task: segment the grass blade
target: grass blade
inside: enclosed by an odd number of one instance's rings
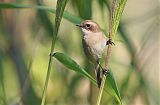
[[[110,71],[106,78],[106,82],[107,81],[105,85],[105,88],[109,87],[110,93],[114,96],[115,96],[117,100],[120,105],[122,104],[121,101],[121,97],[118,89],[117,84],[114,78],[113,74],[111,70],[108,71]]]
[[[63,53],[57,52],[53,54],[53,58],[54,57],[68,68],[82,75],[87,78],[92,82],[97,85],[97,83],[95,79],[89,74],[80,66],[73,60],[69,57]],[[115,80],[111,71],[110,69],[110,72],[106,79],[106,81],[108,81],[105,85],[105,89],[104,89],[105,91],[110,93],[111,95],[115,96],[118,102],[121,103],[121,98],[119,93],[118,88],[116,84]]]
[[[77,11],[75,12],[78,12],[79,16],[83,19],[91,19],[92,15],[92,0],[71,0],[71,2],[73,6],[73,8],[74,6]]]
[[[57,52],[53,54],[53,58],[54,57],[68,68],[84,76],[90,80],[94,83],[96,84],[96,80],[89,74],[81,67],[73,60],[69,57],[66,55],[62,53]]]
[[[28,8],[33,9],[42,10],[50,12],[56,14],[56,10],[55,9],[44,6],[36,5],[24,5],[20,4],[6,3],[0,3],[0,9],[11,9],[9,8],[16,9],[30,9]],[[73,23],[76,24],[80,23],[83,19],[80,18],[73,15],[66,11],[64,11],[63,16],[64,18]]]

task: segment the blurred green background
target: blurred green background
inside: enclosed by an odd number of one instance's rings
[[[55,15],[48,12],[32,9],[0,9],[0,105],[40,105],[42,94],[47,71],[50,50],[53,32],[54,32],[54,21]],[[159,53],[160,47],[159,27],[160,17],[160,9],[158,0],[128,0],[122,16],[120,24],[113,48],[111,58],[110,65],[119,89],[122,99],[123,105],[160,105],[160,67],[159,69],[160,61]],[[90,105],[90,99],[94,93],[90,94],[90,81],[78,74],[70,70],[65,67],[55,59],[53,65],[47,91],[47,105]],[[83,52],[81,41],[82,35],[81,31],[71,22],[63,18],[60,26],[58,38],[56,42],[55,51],[63,52],[73,59],[90,73],[92,73],[93,66],[86,58]],[[99,24],[106,34],[108,33],[109,7],[111,1],[107,0],[69,0],[65,9],[64,10],[82,19],[91,19],[95,21]],[[56,8],[56,0],[1,0],[0,3],[11,3],[33,5],[44,5],[51,8]],[[114,97],[109,94],[104,93],[103,98],[102,105],[116,105]]]

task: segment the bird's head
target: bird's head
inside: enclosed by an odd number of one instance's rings
[[[101,32],[101,29],[97,23],[91,20],[85,20],[83,21],[79,24],[75,25],[81,28],[84,34],[88,34],[93,33]]]

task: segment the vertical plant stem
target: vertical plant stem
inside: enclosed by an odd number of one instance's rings
[[[51,68],[53,64],[52,60],[52,56],[51,56],[54,52],[55,43],[57,38],[57,36],[55,35],[53,35],[51,48],[49,60],[48,65],[47,74],[44,87],[42,95],[42,98],[41,105],[45,105],[46,97],[46,93],[48,85],[50,75],[51,71]],[[57,32],[58,34],[58,31]]]
[[[113,0],[111,8],[109,26],[109,40],[111,43],[109,43],[107,50],[106,60],[105,64],[105,68],[108,72],[109,68],[109,63],[111,54],[112,42],[112,40],[114,40],[115,33],[116,34],[120,19],[126,3],[128,1],[126,0]],[[100,103],[102,95],[105,82],[106,78],[106,77],[103,73],[102,80],[102,81],[100,89],[98,98],[97,103],[97,105],[100,105]],[[121,105],[121,102],[120,103]]]
[[[97,88],[97,84],[96,86],[93,82],[90,82],[90,105],[95,105],[97,100],[97,96],[99,92],[99,89]],[[94,72],[92,72],[92,75],[94,75]]]
[[[41,105],[45,105],[46,97],[46,92],[48,85],[49,78],[51,70],[50,71],[52,64],[52,60],[50,56],[48,66],[47,74],[44,87],[42,95],[42,98]]]
[[[41,105],[45,105],[46,99],[46,93],[48,85],[48,83],[51,71],[51,68],[53,64],[52,59],[52,54],[54,53],[54,49],[56,41],[58,34],[58,32],[61,20],[63,15],[64,9],[66,5],[68,0],[57,0],[56,10],[55,25],[55,31],[53,35],[51,48],[49,60],[47,72],[46,80],[45,81],[45,85],[43,90],[42,97]]]
[[[112,7],[110,14],[110,19],[109,23],[110,21],[109,28],[109,40],[113,41],[112,40],[112,38],[113,28],[112,30],[113,26],[113,13],[115,8],[116,0],[113,0]],[[101,100],[103,91],[104,89],[106,78],[107,75],[103,74],[102,75],[102,80],[100,88],[98,97],[97,101],[97,105],[100,105]],[[111,50],[112,46],[113,45],[109,44],[107,50],[106,58],[105,65],[105,70],[107,70],[108,72],[109,68],[109,63],[111,54]]]
[[[97,105],[100,105],[102,94],[105,82],[106,78],[107,77],[103,75],[104,77],[102,79],[102,83],[101,84],[99,93],[97,101]]]
[[[95,105],[97,99],[98,91],[97,87],[94,83],[90,82],[90,105]]]
[[[102,94],[103,92],[106,79],[106,75],[104,73],[102,77],[102,82],[100,88],[98,97],[97,101],[97,105],[100,105],[101,97],[102,99]],[[105,69],[108,70],[109,68],[109,63],[111,52],[111,46],[113,45],[108,45],[107,52],[106,60]]]

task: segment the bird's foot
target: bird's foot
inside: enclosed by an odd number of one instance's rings
[[[114,41],[113,43],[112,40],[113,39],[109,39],[106,43],[106,45],[112,44],[110,45],[115,45]]]
[[[108,73],[109,75],[109,70],[107,69],[103,69],[103,73],[106,77],[107,75]]]

